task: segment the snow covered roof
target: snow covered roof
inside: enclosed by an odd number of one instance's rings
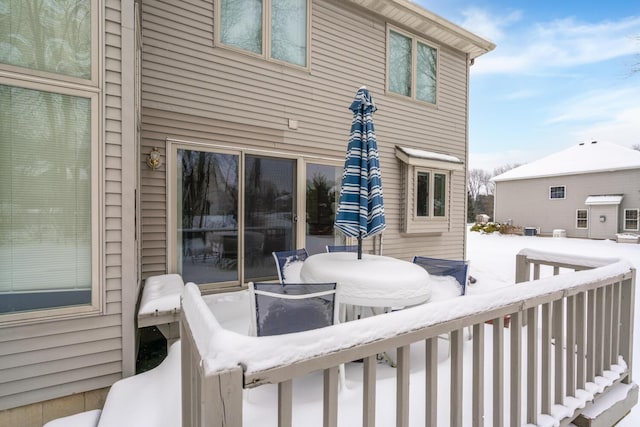
[[[640,151],[607,142],[595,142],[581,143],[527,164],[515,168],[493,178],[492,181],[503,181],[566,175],[570,175],[630,169],[640,169]]]
[[[457,157],[450,155],[423,150],[408,147],[396,146],[396,157],[408,164],[420,166],[441,168],[449,170],[462,170],[464,162]]]
[[[623,199],[623,195],[589,195],[585,200],[585,205],[619,205]]]

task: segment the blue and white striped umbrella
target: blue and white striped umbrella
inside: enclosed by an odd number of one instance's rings
[[[364,86],[359,89],[353,102],[350,107],[353,113],[353,117],[349,141],[347,150],[335,225],[340,230],[347,236],[358,238],[358,258],[361,258],[361,239],[374,235],[383,231],[386,226],[385,222],[383,196],[377,145],[373,120],[373,114],[377,108],[368,90]]]

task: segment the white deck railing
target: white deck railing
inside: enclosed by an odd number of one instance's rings
[[[363,426],[375,426],[376,378],[376,354],[396,348],[397,376],[395,395],[397,426],[409,426],[409,403],[425,406],[425,425],[437,426],[437,403],[448,400],[450,410],[448,426],[463,426],[463,406],[472,406],[471,417],[464,420],[464,425],[483,426],[486,407],[490,409],[494,426],[532,424],[567,425],[595,400],[605,395],[615,383],[631,384],[635,287],[635,271],[627,261],[591,259],[523,250],[516,258],[516,285],[489,293],[429,304],[297,335],[293,344],[290,337],[242,337],[221,328],[202,299],[196,285],[189,285],[185,292],[181,321],[182,358],[183,426],[243,426],[243,389],[278,383],[278,426],[290,426],[292,422],[292,379],[319,370],[324,370],[323,426],[338,426],[338,365],[363,358]],[[409,400],[409,346],[417,342],[425,342],[425,402]],[[450,332],[450,396],[438,396],[438,336]],[[463,371],[463,328],[470,325],[473,329],[472,360],[472,371]],[[463,384],[471,384],[473,402],[463,402]],[[553,276],[540,279],[541,268],[553,269]],[[485,360],[493,359],[491,373],[485,376]],[[492,328],[492,339],[485,343],[485,327]],[[509,394],[504,391],[505,377],[509,379]],[[505,364],[505,345],[508,349],[509,363]]]

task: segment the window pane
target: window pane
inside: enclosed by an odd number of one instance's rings
[[[390,54],[389,63],[389,91],[407,96],[411,96],[412,64],[412,40],[408,37],[402,35],[390,30],[389,43]]]
[[[417,43],[417,67],[416,98],[420,100],[432,103],[436,103],[436,88],[437,60],[436,49],[421,43]]]
[[[15,87],[0,84],[0,295],[0,313],[23,311],[90,303],[92,282],[91,267],[91,99]]]
[[[5,1],[0,2],[0,62],[21,67],[87,79],[91,79],[91,0],[52,0],[48,1],[22,0]]]
[[[576,227],[581,229],[585,229],[588,228],[588,211],[586,210],[577,210],[577,220]]]
[[[307,0],[272,0],[272,13],[271,54],[272,58],[277,59],[301,66],[306,66],[307,50]]]
[[[429,174],[422,172],[418,172],[417,176],[416,191],[416,215],[419,217],[425,217],[429,216]]]
[[[262,0],[221,0],[221,7],[220,38],[222,43],[255,53],[262,54]]]
[[[565,187],[563,186],[557,186],[553,187],[550,187],[550,198],[553,199],[564,199],[565,197]]]
[[[305,247],[310,254],[325,252],[327,245],[345,244],[345,236],[334,228],[335,213],[341,181],[343,167],[314,164],[307,164],[306,181],[306,242]]]
[[[638,230],[638,210],[634,209],[629,209],[631,210],[625,210],[625,230]]]
[[[441,217],[446,216],[446,175],[435,173],[434,176],[434,217]]]
[[[245,276],[245,280],[277,279],[277,272],[271,252],[275,251],[291,250],[296,248],[295,224],[296,194],[295,179],[296,175],[295,160],[252,156],[246,155],[245,160]]]
[[[179,149],[177,153],[178,206],[177,211],[178,272],[182,275],[185,282],[191,281],[199,284],[238,280],[238,159],[237,155],[215,153]]]

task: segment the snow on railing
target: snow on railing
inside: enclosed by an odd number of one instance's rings
[[[447,426],[482,425],[490,414],[495,425],[502,425],[506,414],[512,426],[525,423],[554,425],[576,418],[585,404],[616,382],[631,383],[631,369],[635,273],[630,263],[619,260],[588,259],[524,250],[517,258],[517,282],[526,281],[497,291],[430,303],[381,315],[287,336],[251,337],[237,334],[221,327],[203,301],[197,286],[189,284],[185,289],[181,322],[182,356],[183,426],[243,426],[243,389],[278,383],[278,418],[280,426],[290,426],[292,418],[292,380],[317,370],[324,371],[323,425],[336,427],[338,416],[338,365],[363,358],[363,426],[374,425],[376,409],[376,355],[393,348],[397,350],[396,424],[402,427],[409,424],[409,393],[410,345],[417,342],[425,342],[425,400],[416,404],[424,406],[428,425],[437,425],[438,388],[438,335],[450,334],[450,394],[439,399],[449,399],[450,414]],[[463,353],[463,328],[473,325],[473,352]],[[463,405],[463,381],[472,386],[473,402]],[[540,278],[540,265],[551,265],[556,276]],[[472,371],[463,373],[464,356],[471,358]],[[485,373],[486,358],[492,358],[492,374]],[[463,406],[471,406],[471,414],[463,421]],[[485,347],[485,328],[491,331],[490,345]],[[491,413],[485,414],[485,399],[492,400]],[[509,364],[505,367],[505,342],[507,338]],[[504,391],[504,378],[510,383],[508,396]],[[583,270],[559,275],[561,269]],[[531,265],[536,279],[527,280]],[[526,364],[527,377],[521,377]]]

